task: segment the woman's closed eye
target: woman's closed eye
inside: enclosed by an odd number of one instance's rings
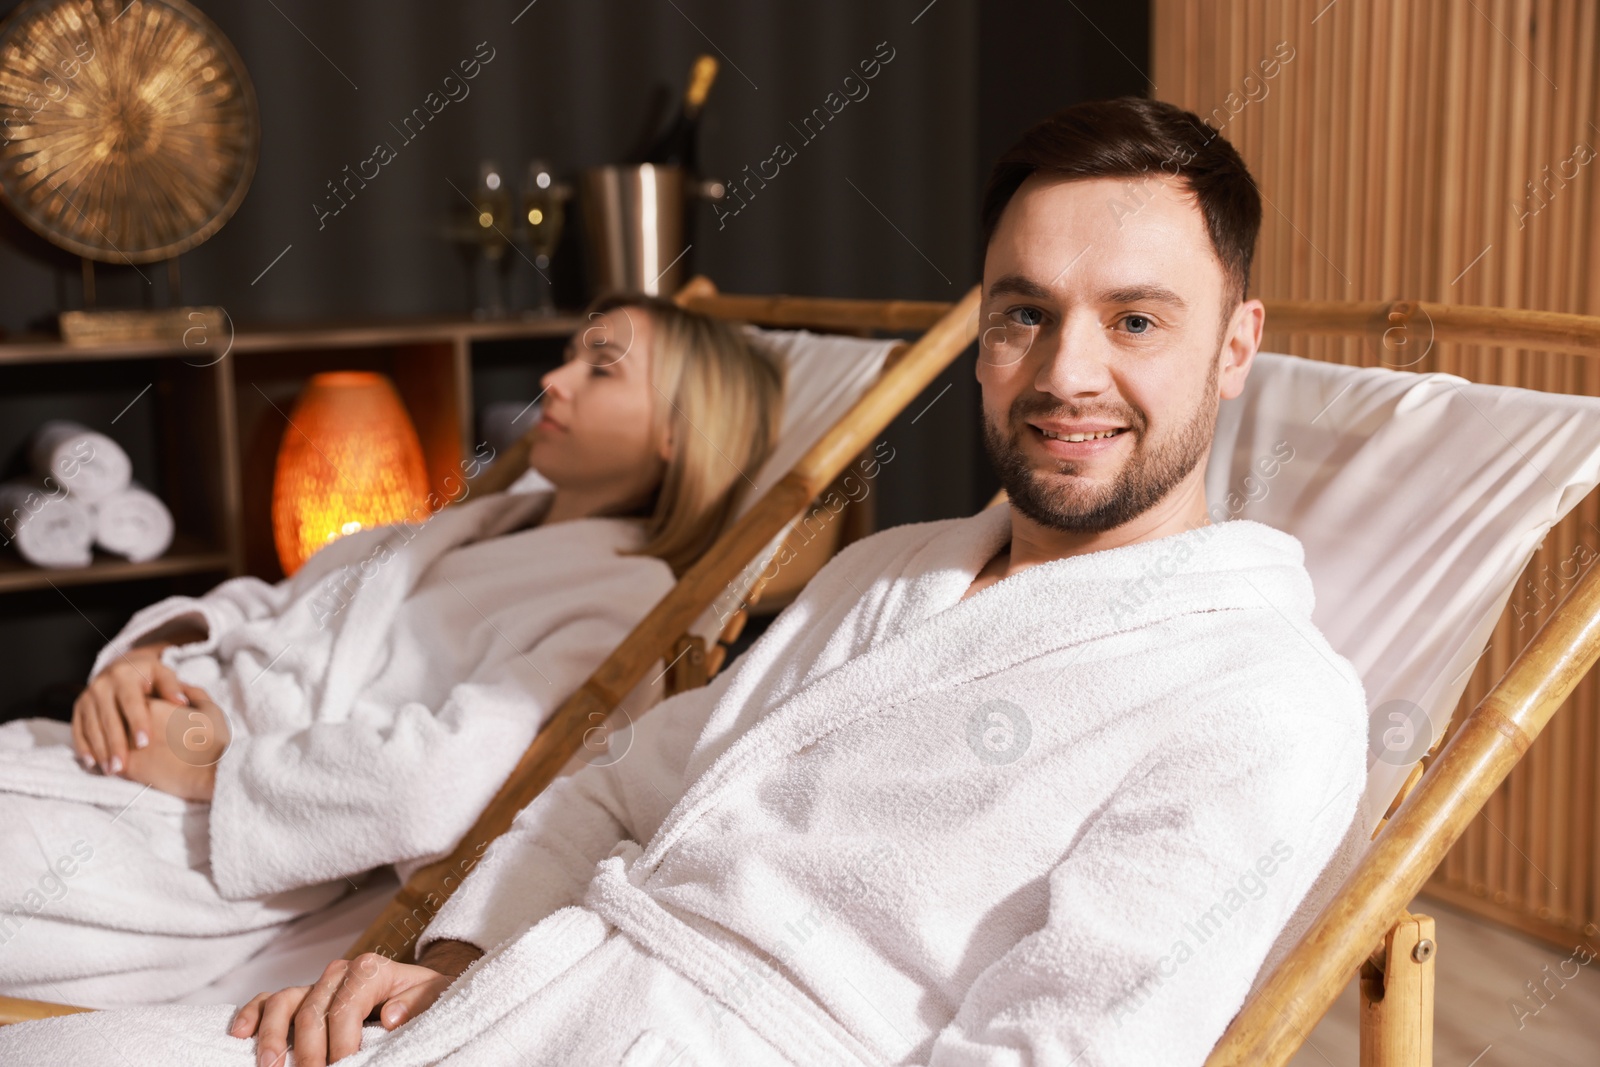
[[[563,352],[563,365],[577,361],[589,364],[589,377],[604,377],[613,376],[614,372],[610,369],[615,361],[610,356],[603,344],[592,346],[569,345]]]

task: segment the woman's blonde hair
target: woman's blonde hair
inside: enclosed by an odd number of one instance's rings
[[[668,431],[674,450],[652,499],[628,513],[643,519],[647,542],[633,554],[658,556],[680,577],[713,543],[753,484],[754,476],[774,449],[780,430],[784,384],[781,366],[754,348],[739,327],[681,307],[663,298],[618,292],[598,298],[589,308],[589,317],[616,309],[637,309],[649,315],[654,327],[649,378],[656,395],[652,419],[652,435]]]

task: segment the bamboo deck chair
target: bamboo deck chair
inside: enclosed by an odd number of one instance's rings
[[[1336,650],[1353,662],[1366,686],[1373,733],[1361,831],[1375,833],[1359,863],[1293,945],[1287,937],[1207,1061],[1208,1067],[1270,1067],[1286,1063],[1347,984],[1359,974],[1362,1067],[1422,1067],[1432,1063],[1434,920],[1405,910],[1445,855],[1600,654],[1600,568],[1591,568],[1528,643],[1489,694],[1457,724],[1451,716],[1518,580],[1548,531],[1600,483],[1600,398],[1473,383],[1459,376],[1354,367],[1261,352],[1241,398],[1222,403],[1207,481],[1208,503],[1295,534],[1303,543],[1317,598],[1314,620]],[[1276,334],[1323,334],[1491,345],[1546,354],[1600,355],[1600,317],[1420,303],[1325,304],[1268,302],[1267,326]],[[1283,440],[1294,449],[1294,458],[1268,477],[1257,463]],[[1600,381],[1592,365],[1569,378],[1593,389]]]
[[[585,747],[585,739],[644,685],[656,664],[664,663],[667,695],[706,683],[716,673],[754,605],[764,597],[787,600],[839,544],[840,529],[827,521],[837,508],[820,504],[858,456],[977,336],[977,289],[956,303],[723,295],[707,278],[697,276],[673,298],[683,307],[762,328],[755,340],[789,364],[783,432],[778,447],[753,482],[764,491],[750,494],[736,519],[592,675],[550,717],[482,815],[450,854],[417,871],[398,891],[345,956],[375,951],[406,961],[420,933],[495,837]],[[871,361],[882,370],[862,381],[857,367],[849,375],[814,374],[827,363],[816,358],[797,378],[793,360],[818,347],[810,330],[859,335],[923,333],[913,344],[852,339],[846,351],[831,354]],[[0,996],[0,1025],[90,1009]],[[503,488],[521,471],[511,470],[502,482],[479,483],[480,492]]]

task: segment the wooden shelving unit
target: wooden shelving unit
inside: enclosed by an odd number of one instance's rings
[[[270,491],[277,446],[293,403],[308,377],[323,370],[370,369],[392,377],[419,433],[432,483],[437,490],[472,450],[475,361],[531,382],[583,319],[562,316],[492,321],[437,318],[230,328],[229,336],[91,346],[38,337],[0,341],[0,458],[16,459],[33,428],[50,418],[72,418],[113,437],[131,454],[137,479],[153,488],[172,509],[178,531],[172,548],[160,558],[140,565],[98,554],[88,567],[45,570],[27,565],[10,548],[0,548],[0,660],[13,660],[6,647],[29,637],[31,617],[53,610],[82,616],[77,623],[92,639],[66,656],[75,665],[117,618],[166,593],[207,587],[231,575],[254,574],[271,581],[281,577],[270,532]],[[47,648],[16,654],[23,689],[62,670]],[[86,607],[90,601],[102,605],[99,615]],[[31,660],[42,659],[35,677]]]
[[[374,348],[445,342],[466,347],[476,342],[566,336],[583,323],[581,316],[561,314],[548,317],[481,321],[468,318],[423,317],[365,322],[324,322],[269,326],[239,326],[229,347],[227,337],[196,339],[192,342],[137,341],[111,345],[75,345],[51,338],[19,337],[0,342],[0,364],[20,363],[77,362],[130,358],[171,357],[194,363],[210,362],[223,349],[230,353]]]
[[[135,563],[96,551],[94,561],[86,567],[45,569],[32,566],[13,555],[0,558],[0,594],[17,591],[65,587],[104,582],[124,582],[191,574],[223,573],[229,570],[231,559],[227,552],[208,549],[189,536],[176,537],[172,547],[160,558],[145,562]]]

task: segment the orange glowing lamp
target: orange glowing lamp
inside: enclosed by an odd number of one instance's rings
[[[275,546],[285,575],[291,575],[322,546],[356,530],[427,516],[428,477],[418,436],[391,381],[381,374],[359,370],[314,374],[296,402],[277,454],[272,506]]]

